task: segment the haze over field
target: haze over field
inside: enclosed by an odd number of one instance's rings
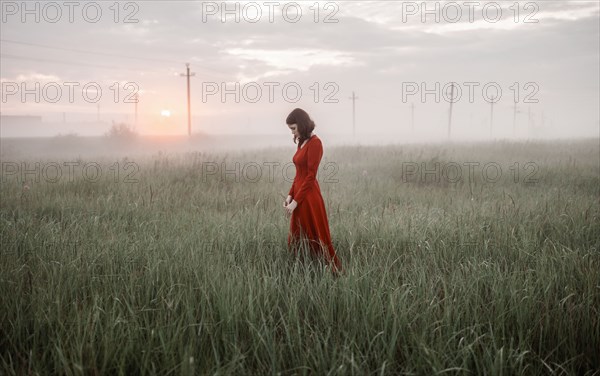
[[[449,2],[429,3],[427,10],[418,2],[361,1],[281,3],[275,6],[260,2],[185,2],[144,1],[114,4],[99,1],[96,6],[75,5],[71,11],[60,3],[57,9],[43,3],[3,1],[1,31],[2,137],[45,137],[72,132],[84,136],[100,135],[108,131],[113,122],[128,124],[144,135],[187,135],[187,115],[185,62],[196,76],[191,77],[192,132],[200,134],[286,135],[285,116],[295,107],[303,107],[317,120],[317,132],[333,141],[353,134],[352,93],[356,93],[356,141],[365,138],[399,142],[446,139],[449,119],[451,82],[456,82],[454,95],[462,94],[452,108],[452,139],[462,139],[599,137],[599,3],[595,1],[507,2],[480,2],[475,5],[459,2],[461,11]],[[137,126],[134,103],[128,103],[136,91],[139,95]],[[41,116],[31,121],[15,121],[14,116]],[[222,99],[224,88],[232,91]],[[92,100],[100,89],[98,103]]]
[[[43,374],[51,370],[90,374],[327,374],[430,375],[434,374],[595,375],[600,367],[600,288],[600,220],[597,142],[554,142],[429,146],[327,148],[324,162],[335,161],[336,169],[319,169],[319,182],[327,207],[333,241],[348,275],[335,280],[317,264],[303,264],[291,258],[285,242],[290,223],[280,204],[291,183],[281,173],[290,151],[264,150],[222,155],[191,154],[134,159],[139,168],[120,160],[79,159],[69,161],[74,173],[61,163],[63,175],[57,179],[56,168],[42,161],[37,183],[34,164],[28,165],[27,185],[21,183],[18,171],[3,176],[0,206],[0,374]],[[248,175],[233,172],[235,164],[264,166],[259,180],[252,169]],[[205,174],[204,163],[225,163],[229,173]],[[444,175],[442,165],[463,168],[462,177]],[[262,161],[281,162],[271,180]],[[100,163],[102,174],[84,168]],[[414,167],[408,174],[404,163]]]

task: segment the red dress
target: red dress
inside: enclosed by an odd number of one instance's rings
[[[327,215],[324,202],[316,176],[323,153],[322,141],[314,134],[303,146],[298,148],[293,158],[293,162],[296,168],[296,174],[289,194],[298,204],[292,213],[287,246],[297,254],[296,242],[303,239],[309,241],[311,253],[315,256],[324,256],[326,261],[332,265],[332,271],[336,274],[342,271],[341,263],[332,244]]]

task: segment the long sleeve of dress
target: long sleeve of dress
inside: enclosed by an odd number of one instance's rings
[[[322,144],[320,139],[315,139],[314,142],[311,142],[306,145],[307,149],[307,174],[301,186],[295,194],[294,200],[300,205],[304,199],[307,192],[308,192],[314,188],[319,164],[321,160],[323,152]],[[292,185],[292,189],[294,188]]]
[[[294,187],[296,179],[294,177],[294,180],[291,187],[289,193],[287,194],[293,198],[294,194]]]

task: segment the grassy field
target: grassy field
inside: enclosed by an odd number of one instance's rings
[[[291,162],[294,147],[221,154],[194,153],[149,155],[139,159],[73,159],[72,179],[62,161],[39,160],[39,182],[31,182],[36,174],[26,175],[26,187],[14,169],[22,162],[3,155],[0,215],[0,374],[145,374],[168,375],[209,374],[313,374],[317,375],[458,374],[484,375],[600,374],[600,169],[598,140],[582,141],[422,145],[326,148],[318,177],[327,208],[333,241],[347,273],[337,280],[317,263],[300,263],[288,254],[286,241],[289,224],[281,203],[291,184],[282,167]],[[63,176],[57,179],[53,162],[62,166]],[[223,167],[233,170],[237,161],[241,172],[225,174]],[[84,163],[98,163],[91,168],[81,169]],[[95,180],[97,166],[103,170]]]

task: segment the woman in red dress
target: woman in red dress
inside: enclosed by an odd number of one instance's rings
[[[324,257],[326,262],[331,266],[332,273],[337,276],[342,272],[341,263],[332,244],[327,215],[324,202],[316,176],[323,153],[322,143],[318,136],[313,134],[315,124],[304,110],[297,108],[287,116],[286,122],[294,136],[294,143],[299,140],[298,147],[293,159],[297,171],[291,188],[284,204],[287,214],[291,216],[290,230],[287,242],[289,247],[297,255],[298,246],[300,242],[308,240],[312,257]]]

